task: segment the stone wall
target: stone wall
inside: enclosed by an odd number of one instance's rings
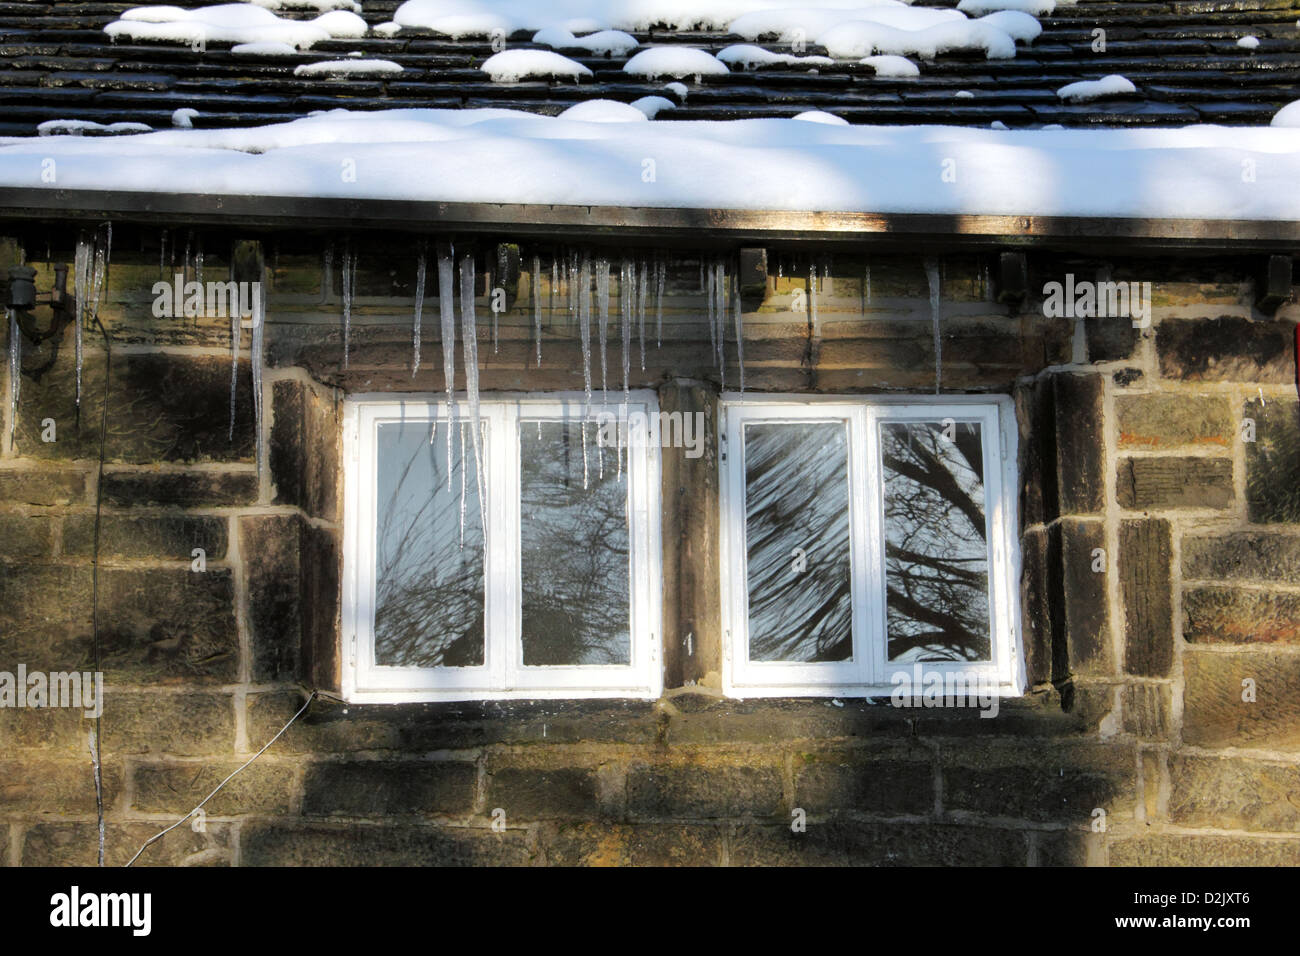
[[[715,475],[665,451],[665,694],[661,700],[358,706],[319,696],[276,744],[208,803],[202,832],[184,825],[150,848],[141,862],[172,865],[345,864],[1300,864],[1300,415],[1294,383],[1295,305],[1268,316],[1255,311],[1249,260],[1139,259],[1111,262],[1046,252],[1029,254],[1031,290],[1068,272],[1152,281],[1155,321],[1044,319],[1036,294],[1020,307],[998,304],[985,256],[942,256],[942,387],[1015,396],[1020,429],[1024,644],[1032,691],[987,720],[968,710],[905,710],[866,700],[725,700],[719,690]],[[326,266],[322,241],[265,237],[269,308],[264,428],[269,463],[258,473],[248,359],[241,364],[232,430],[228,320],[154,318],[149,288],[195,238],[176,231],[164,252],[155,236],[119,228],[102,316],[113,340],[102,477],[98,465],[105,365],[102,341],[88,336],[79,416],[70,330],[56,354],[27,347],[14,446],[0,452],[0,671],[91,669],[94,505],[102,498],[98,577],[100,654],[108,688],[102,724],[108,863],[122,863],[264,745],[300,709],[309,690],[335,687],[339,662],[340,400],[349,391],[442,390],[434,279],[426,297],[422,369],[410,374],[413,243],[397,238],[364,241],[347,369],[342,369],[338,261]],[[818,294],[820,337],[793,304],[808,291],[806,258],[771,256],[767,292],[745,302],[745,386],[774,391],[934,392],[935,359],[927,275],[918,255],[818,256],[834,277]],[[0,861],[12,866],[94,862],[97,828],[86,720],[71,710],[0,709]],[[535,364],[530,253],[494,350],[486,297],[479,302],[484,389],[581,389],[576,332],[544,282],[543,367]],[[648,341],[646,371],[633,359],[631,386],[659,388],[664,407],[709,407],[720,377],[710,365],[697,253],[679,249],[670,276],[662,348]],[[44,291],[51,261],[71,261],[68,236],[21,234]],[[229,237],[206,235],[205,271],[224,280]],[[618,336],[611,336],[611,384],[622,385]]]

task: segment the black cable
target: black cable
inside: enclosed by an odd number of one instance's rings
[[[95,672],[96,676],[102,672],[101,653],[99,638],[98,594],[100,536],[103,482],[111,365],[111,351],[109,334],[97,315],[92,320],[104,337],[105,349],[105,377],[103,403],[101,411],[101,430],[99,448],[92,558],[92,643]],[[101,698],[99,709],[100,714],[95,717],[94,737],[95,741],[95,759],[94,763],[98,835],[98,866],[104,866],[104,821],[101,748],[101,724],[103,707]],[[104,690],[101,682],[100,693],[102,698]]]

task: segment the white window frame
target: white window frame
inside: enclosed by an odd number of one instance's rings
[[[1016,477],[1017,436],[1013,402],[1006,396],[837,396],[724,394],[720,403],[720,523],[724,693],[731,697],[888,697],[896,687],[891,678],[900,671],[913,675],[913,663],[887,661],[884,578],[883,491],[878,428],[883,421],[978,421],[982,427],[989,556],[991,660],[987,662],[928,662],[921,665],[925,674],[959,672],[996,686],[999,697],[1022,695],[1027,681],[1020,645],[1019,556]],[[804,663],[749,660],[747,551],[746,544],[744,426],[749,423],[830,422],[845,421],[849,433],[848,464],[853,652],[851,661]]]
[[[346,701],[373,703],[456,701],[483,699],[658,698],[663,688],[659,646],[661,628],[660,459],[657,394],[642,389],[606,403],[586,400],[582,393],[484,394],[480,416],[487,432],[483,447],[487,507],[484,664],[470,668],[379,667],[374,660],[375,539],[377,532],[377,427],[383,422],[448,422],[448,406],[434,396],[357,395],[346,402],[344,412],[345,491],[342,632],[342,691]],[[544,419],[592,422],[589,438],[595,451],[597,415],[630,416],[630,447],[623,449],[629,508],[630,663],[626,665],[524,666],[522,644],[520,420]],[[460,396],[456,412],[461,422],[468,421],[469,403]],[[643,420],[649,433],[637,432]]]

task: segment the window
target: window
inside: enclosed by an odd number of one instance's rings
[[[725,691],[732,696],[888,696],[904,681],[961,678],[997,688],[998,695],[1019,693],[1024,679],[1015,649],[1018,606],[1013,590],[1018,577],[1014,505],[1015,420],[1009,401],[947,396],[933,401],[835,398],[725,396],[722,408],[721,509]]]
[[[662,684],[658,653],[660,598],[658,414],[654,393],[634,393],[631,401],[599,405],[568,396],[522,397],[481,402],[480,440],[475,447],[468,403],[461,401],[451,422],[445,402],[358,398],[346,407],[346,509],[344,559],[344,693],[349,700],[377,702],[493,698],[657,697]]]

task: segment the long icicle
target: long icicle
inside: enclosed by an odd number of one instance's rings
[[[739,289],[738,271],[732,280],[732,298],[734,318],[734,328],[737,346],[738,371],[739,375],[739,388],[741,393],[745,391],[743,336],[743,315],[742,304]]]
[[[412,332],[413,340],[412,377],[417,374],[421,359],[422,317],[427,269],[426,247],[422,239],[419,249],[417,261],[415,295]]]
[[[640,367],[643,372],[646,368],[646,340],[645,333],[647,302],[647,294],[649,278],[649,262],[642,257],[639,264],[638,299],[637,307],[640,351]]]
[[[465,255],[460,260],[460,284],[462,328],[466,385],[469,407],[469,420],[476,472],[476,486],[480,514],[482,538],[485,548],[488,539],[481,439],[476,311],[475,304],[475,286],[476,282],[475,261],[473,255]]]
[[[607,402],[607,346],[610,303],[610,261],[602,257],[596,260],[596,279],[598,314],[598,344],[601,370],[602,392],[602,402]]]
[[[91,258],[91,247],[82,234],[78,240],[74,260],[74,290],[73,294],[74,334],[76,365],[76,405],[79,411],[81,405],[84,350],[83,334],[85,318],[87,290]]]
[[[720,388],[725,391],[725,329],[727,313],[726,278],[725,262],[720,256],[716,261],[714,266],[716,274],[713,285],[714,290],[717,301],[713,313],[717,324],[716,339],[718,368],[720,377]]]
[[[355,273],[354,256],[350,240],[345,240],[344,249],[342,255],[342,273],[341,280],[343,335],[343,368],[347,369],[349,365],[350,353],[350,337],[353,290],[353,278]]]
[[[666,261],[660,257],[656,263],[656,347],[661,349],[662,345],[663,317],[663,307],[666,278]]]
[[[457,418],[454,391],[455,330],[456,322],[454,307],[454,284],[455,280],[454,247],[449,243],[444,250],[440,248],[438,255],[439,303],[442,353],[446,395],[448,424],[447,439],[447,470],[448,492],[452,491],[452,457],[453,425]]]
[[[533,295],[534,319],[534,326],[536,345],[536,356],[538,369],[541,365],[542,311],[540,282],[541,282],[541,256],[534,253],[531,280]]]
[[[711,358],[716,362],[717,349],[716,336],[716,321],[715,317],[716,299],[714,290],[715,272],[710,263],[706,270],[703,285],[705,289],[708,327],[710,335],[710,350]]]
[[[15,443],[17,419],[21,388],[21,349],[20,332],[14,310],[10,309],[5,312],[8,318],[9,354],[9,411],[10,415],[8,440],[10,451],[14,449]]]
[[[263,351],[265,323],[265,293],[264,286],[259,277],[256,294],[253,299],[252,329],[250,347],[250,363],[253,400],[255,435],[255,459],[258,477],[262,475],[265,459],[265,445],[263,433],[263,398],[262,391]]]
[[[930,256],[924,262],[929,288],[935,363],[935,395],[941,394],[942,357],[941,320],[941,287],[940,260]]]
[[[626,258],[622,261],[620,288],[620,313],[624,404],[628,399],[630,372],[630,357],[632,314],[635,297],[635,263]]]
[[[237,308],[231,311],[230,323],[231,345],[231,369],[229,411],[229,426],[228,439],[233,442],[236,416],[239,355],[241,344],[241,327],[242,319],[239,313],[241,311]]]
[[[582,255],[581,268],[572,280],[573,293],[578,303],[577,314],[583,359],[584,390],[586,401],[590,403],[592,396],[591,323],[591,267],[590,254],[584,250]]]

